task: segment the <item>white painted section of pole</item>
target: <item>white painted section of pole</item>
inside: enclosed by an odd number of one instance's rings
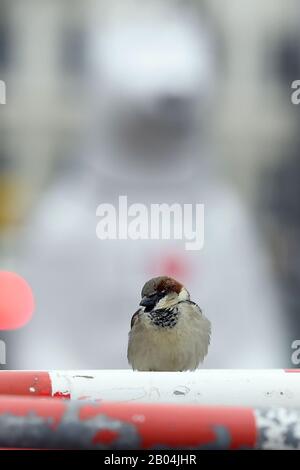
[[[300,408],[300,370],[286,371],[282,369],[274,370],[221,370],[198,370],[194,372],[140,372],[128,370],[53,371],[49,372],[52,383],[52,394],[69,394],[71,399],[88,399],[129,402],[130,401],[160,403],[183,403],[207,405],[221,405],[236,406]]]

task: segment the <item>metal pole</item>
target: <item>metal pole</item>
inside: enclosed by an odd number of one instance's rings
[[[300,449],[300,439],[299,426],[300,412],[295,410],[275,409],[266,410],[234,407],[207,407],[194,405],[124,403],[100,403],[81,401],[59,400],[51,398],[38,398],[4,396],[0,398],[0,448],[60,449],[103,449],[107,450],[126,449],[146,449],[150,450],[177,449]]]
[[[128,370],[48,371],[0,371],[0,394],[58,397],[62,398],[119,401],[125,402],[176,403],[231,406],[300,408],[300,369],[256,370],[207,370],[203,369],[192,372],[177,373],[171,372],[135,372]]]

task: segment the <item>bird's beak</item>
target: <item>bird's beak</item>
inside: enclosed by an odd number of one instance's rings
[[[152,295],[151,297],[144,296],[141,301],[139,305],[145,307],[154,307],[158,299],[156,295]]]
[[[146,309],[146,311],[151,311],[156,305],[162,297],[164,297],[165,294],[157,292],[148,296],[144,296],[141,301],[139,305],[145,307]]]

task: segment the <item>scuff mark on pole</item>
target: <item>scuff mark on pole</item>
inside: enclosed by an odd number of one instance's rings
[[[17,395],[24,396],[22,395],[39,396],[52,396],[52,380],[50,376],[49,372],[43,371],[0,371],[0,395],[6,394],[9,395]]]

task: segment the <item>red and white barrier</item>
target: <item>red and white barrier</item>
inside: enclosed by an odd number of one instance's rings
[[[243,408],[208,408],[186,405],[176,405],[117,403],[100,404],[75,401],[68,401],[40,398],[1,396],[0,401],[0,448],[61,449],[200,449],[226,449],[255,448],[259,443],[259,434],[257,428],[254,410]]]
[[[170,403],[183,403],[207,405],[296,408],[300,409],[300,369],[256,370],[207,370],[203,369],[192,372],[175,373],[171,372],[134,372],[130,370],[52,371],[0,371],[0,394],[66,398],[129,402]]]
[[[195,405],[124,403],[101,403],[26,397],[0,396],[0,448],[63,449],[179,449],[271,449],[300,448],[300,436],[298,432],[299,412],[290,410],[264,411],[249,408],[227,407],[206,407]]]

